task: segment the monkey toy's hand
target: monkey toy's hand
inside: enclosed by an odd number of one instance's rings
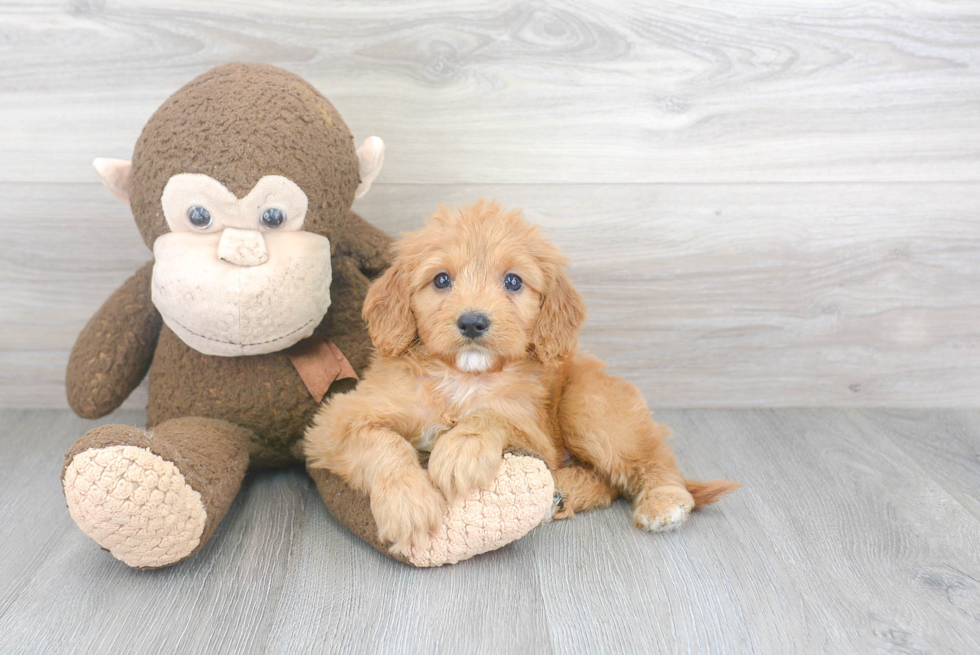
[[[118,289],[110,297],[90,320],[77,339],[70,356],[66,376],[66,387],[69,405],[80,417],[92,419],[102,417],[117,409],[139,384],[149,370],[162,324],[161,316],[151,302],[150,284],[153,262],[143,266]]]

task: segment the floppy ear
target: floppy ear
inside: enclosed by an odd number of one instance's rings
[[[370,336],[380,354],[387,357],[400,355],[410,346],[417,334],[417,328],[410,304],[410,292],[404,265],[400,259],[396,259],[393,265],[379,278],[373,282],[368,291],[363,306],[363,316],[367,322]]]
[[[551,284],[543,294],[539,316],[532,335],[532,342],[536,358],[545,365],[558,364],[573,352],[577,344],[579,330],[585,318],[586,312],[584,300],[572,285],[569,277],[563,269],[556,267],[555,273],[551,277]]]

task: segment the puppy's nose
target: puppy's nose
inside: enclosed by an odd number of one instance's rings
[[[457,327],[464,336],[470,339],[474,339],[483,335],[489,328],[491,323],[489,318],[484,314],[471,312],[463,315],[458,318]]]

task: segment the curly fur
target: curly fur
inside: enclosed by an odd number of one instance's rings
[[[633,499],[636,527],[656,531],[677,527],[691,511],[740,486],[724,479],[707,483],[683,479],[666,441],[668,428],[654,422],[642,396],[633,384],[607,375],[602,362],[578,350],[578,333],[585,316],[585,304],[566,273],[564,255],[519,213],[482,201],[456,212],[441,206],[423,229],[406,235],[394,247],[394,265],[370,287],[363,309],[378,355],[355,391],[332,399],[321,411],[306,437],[305,449],[312,466],[330,469],[356,488],[369,493],[380,536],[401,550],[424,538],[437,527],[447,501],[491,482],[506,446],[521,445],[542,454],[566,499],[556,518],[607,505],[623,492]],[[491,327],[477,339],[466,338],[456,324],[460,316],[471,311],[487,315]],[[506,290],[503,280],[511,272],[524,281],[520,291]],[[450,275],[452,286],[440,290],[432,282],[440,272]],[[419,465],[418,448],[432,449],[427,472]]]

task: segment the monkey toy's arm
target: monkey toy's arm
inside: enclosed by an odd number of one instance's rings
[[[69,405],[82,418],[99,418],[117,409],[143,379],[150,366],[162,323],[161,316],[152,304],[150,284],[153,262],[148,262],[113,293],[86,325],[77,339],[70,356],[66,376],[66,386]]]
[[[348,211],[347,237],[342,254],[352,257],[361,271],[370,279],[376,277],[389,267],[391,260],[390,247],[394,239],[378,228],[354,212]]]
[[[367,368],[372,350],[372,344],[361,314],[361,310],[370,281],[361,270],[354,257],[341,255],[332,257],[333,278],[331,285],[331,305],[323,322],[318,326],[317,331],[325,340],[334,342],[345,355],[355,370],[360,374]]]

